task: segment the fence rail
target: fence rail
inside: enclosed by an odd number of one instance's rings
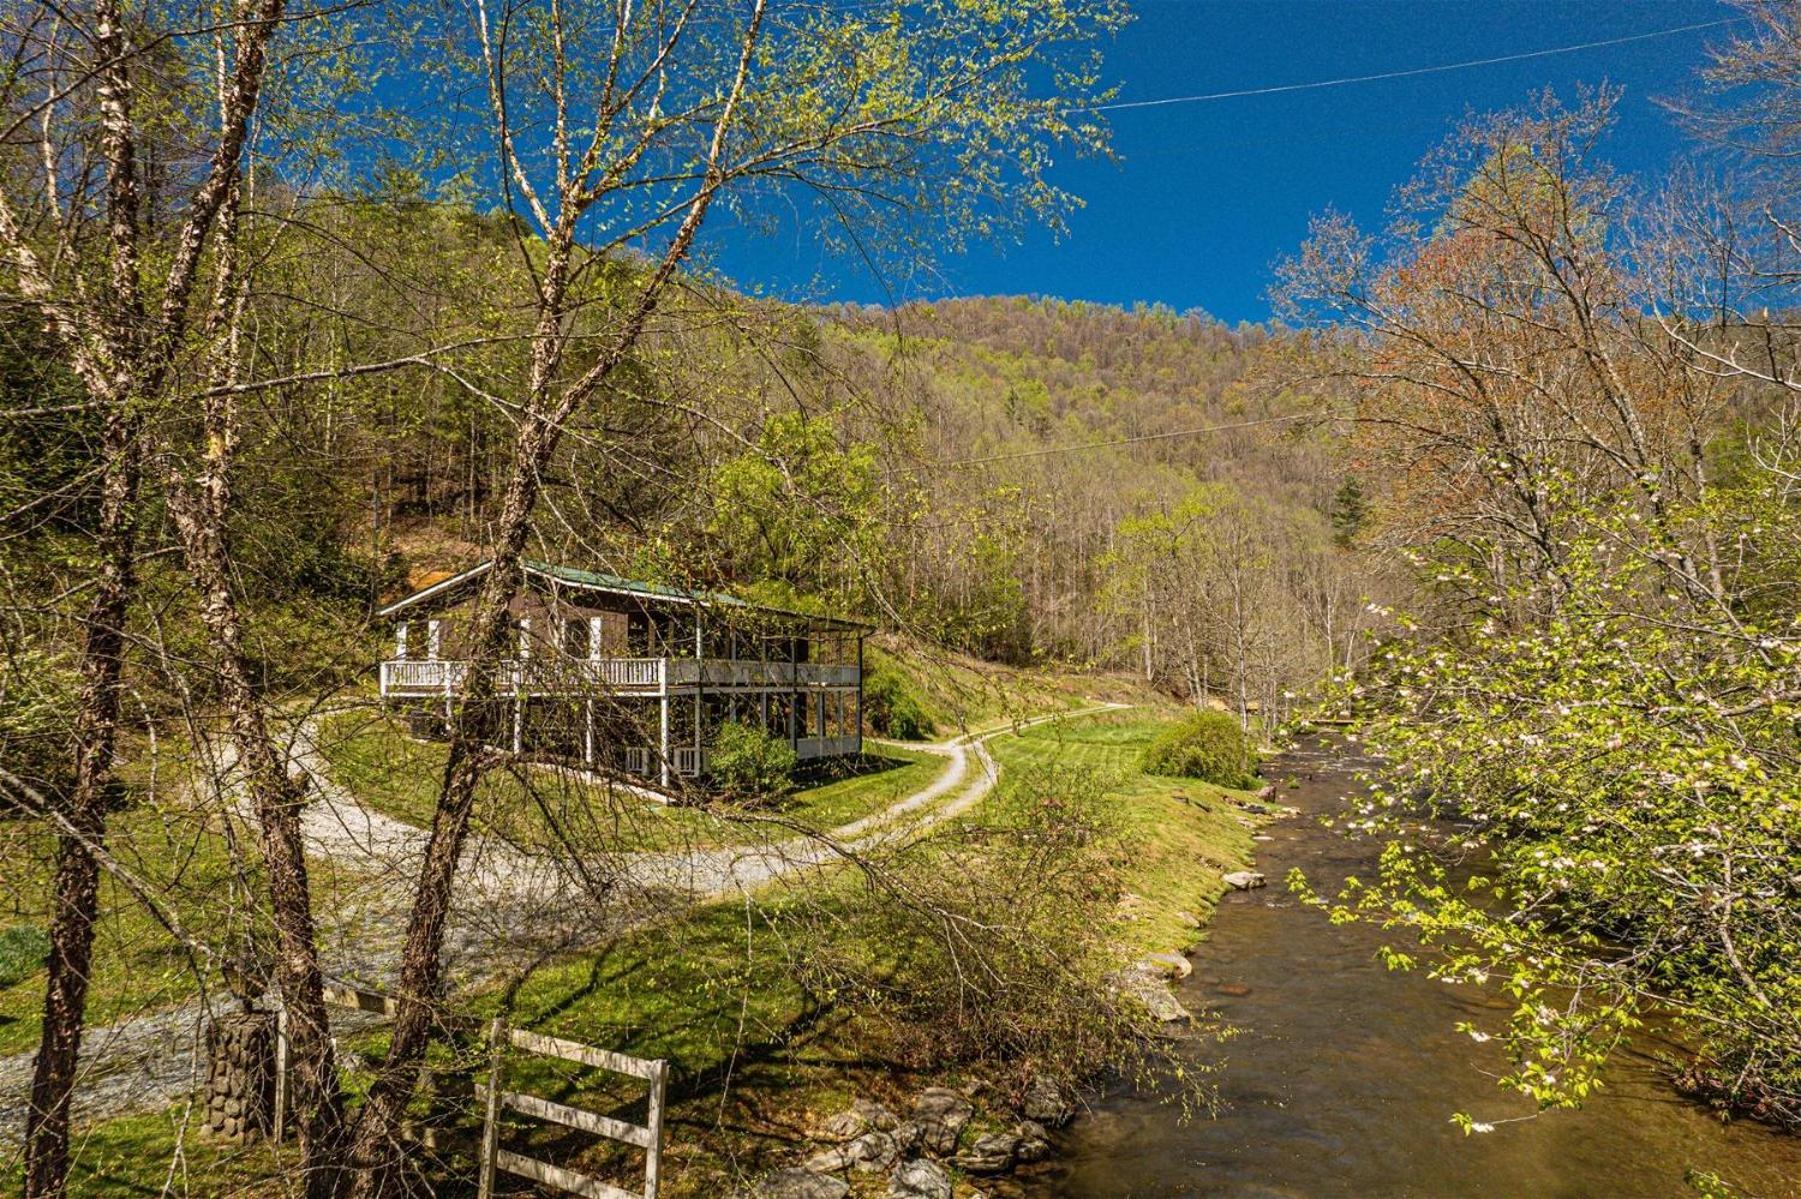
[[[489,1072],[487,1084],[475,1084],[475,1097],[483,1102],[484,1113],[476,1153],[479,1169],[478,1199],[492,1199],[497,1170],[586,1199],[657,1199],[661,1169],[663,1118],[668,1070],[666,1059],[643,1059],[587,1044],[508,1026],[496,1017],[488,1024]],[[523,1091],[507,1090],[501,1085],[506,1051],[510,1048],[640,1079],[649,1084],[645,1125],[641,1125]],[[642,1149],[646,1155],[642,1191],[629,1191],[600,1179],[499,1147],[500,1117],[504,1109]],[[393,1018],[400,1002],[393,996],[352,986],[327,984],[323,995],[329,1005]],[[288,1049],[285,1010],[278,1012],[274,1138],[282,1139],[288,1095]],[[446,1148],[468,1148],[467,1132],[425,1126],[414,1133],[414,1138]],[[475,1020],[453,1016],[439,1022],[455,1027],[476,1027]]]

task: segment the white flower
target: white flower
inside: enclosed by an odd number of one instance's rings
[[[1491,1123],[1477,1121],[1471,1123],[1470,1128],[1473,1133],[1489,1133],[1495,1131],[1495,1125]]]
[[[1476,1029],[1471,1029],[1468,1034],[1474,1042],[1481,1043],[1485,1043],[1493,1039],[1491,1035]]]

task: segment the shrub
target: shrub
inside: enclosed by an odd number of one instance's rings
[[[50,948],[49,939],[41,929],[30,925],[17,925],[0,931],[0,987],[8,987],[30,976],[43,967]]]
[[[890,667],[879,665],[866,674],[863,699],[863,713],[870,730],[879,736],[908,741],[926,740],[936,732],[935,724],[927,714],[923,705],[903,675]]]
[[[709,772],[714,783],[733,796],[763,802],[779,799],[792,791],[792,776],[798,760],[793,748],[785,741],[774,737],[762,729],[729,721],[718,730],[710,753]]]
[[[1223,712],[1201,711],[1184,718],[1160,733],[1144,751],[1139,766],[1148,774],[1197,778],[1223,787],[1246,788],[1256,784],[1257,758],[1254,744],[1235,719]]]
[[[1120,894],[1129,853],[1117,805],[1094,770],[1050,764],[1009,771],[975,817],[945,835],[868,848],[864,867],[885,883],[874,889],[858,879],[838,888],[801,895],[785,912],[794,975],[813,994],[832,995],[853,1012],[861,1034],[875,1038],[882,1060],[934,1071],[971,1067],[997,1075],[1003,1092],[1022,1092],[1034,1077],[1069,1084],[1104,1075],[1168,1082],[1181,1101],[1206,1100],[1204,1072],[1184,1068],[1175,1046],[1120,975],[1129,962],[1112,921],[1094,916],[1111,908]]]

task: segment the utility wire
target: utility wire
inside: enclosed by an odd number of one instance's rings
[[[1219,92],[1133,101],[1123,101],[1072,109],[1078,112],[1099,112],[1146,108],[1284,93],[1419,76],[1534,59],[1620,45],[1735,24],[1743,18],[1727,18],[1603,40],[1460,62],[1333,79]]]
[[[1303,412],[1282,416],[1270,417],[1072,445],[1051,447],[956,460],[938,465],[938,470],[983,465],[1004,461],[1033,458],[1150,442],[1318,418],[1318,412]]]

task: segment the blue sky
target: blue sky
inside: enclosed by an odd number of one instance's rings
[[[1685,151],[1684,140],[1654,100],[1694,89],[1694,71],[1715,28],[1522,61],[1377,82],[1111,113],[1120,164],[1074,161],[1059,166],[1059,182],[1086,200],[1061,242],[1037,233],[1018,244],[943,259],[925,276],[877,280],[865,269],[825,260],[804,229],[769,238],[717,237],[715,262],[740,285],[796,299],[860,301],[988,294],[1040,294],[1124,304],[1146,300],[1206,311],[1227,322],[1264,319],[1270,264],[1300,244],[1310,214],[1335,206],[1367,225],[1381,224],[1392,191],[1465,111],[1516,106],[1546,84],[1571,98],[1578,84],[1608,82],[1626,89],[1608,151],[1616,166],[1644,177],[1659,173]],[[1586,0],[1139,0],[1136,20],[1108,51],[1109,67],[1125,101],[1263,87],[1433,66],[1617,38],[1731,17],[1734,11],[1712,0]]]

